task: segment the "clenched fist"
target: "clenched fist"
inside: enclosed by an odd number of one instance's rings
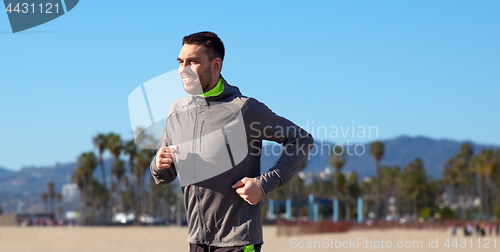
[[[264,196],[263,192],[256,179],[252,178],[244,177],[244,178],[236,182],[232,187],[241,198],[247,202],[252,205],[256,205]]]
[[[170,168],[174,158],[174,153],[180,154],[179,153],[178,146],[168,146],[170,147],[165,147],[161,148],[157,151],[156,158],[156,166],[158,170],[161,170]]]

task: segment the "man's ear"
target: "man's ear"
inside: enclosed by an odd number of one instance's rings
[[[220,72],[222,68],[222,60],[220,58],[216,58],[215,60],[214,58],[214,62],[212,70],[212,74],[219,73],[220,73]]]

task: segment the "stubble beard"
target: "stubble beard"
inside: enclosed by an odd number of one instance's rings
[[[210,73],[210,67],[206,67],[208,68],[197,73],[192,71],[186,71],[187,74],[190,75],[196,79],[192,81],[190,82],[192,83],[187,84],[183,82],[184,89],[188,94],[197,95],[202,94],[207,91],[213,79]]]
[[[210,67],[207,67],[207,69],[201,73],[199,73],[199,78],[201,86],[203,90],[202,92],[204,93],[207,92],[213,80],[213,78],[210,72]]]

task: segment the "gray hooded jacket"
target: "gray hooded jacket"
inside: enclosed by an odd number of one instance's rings
[[[219,247],[240,246],[263,243],[261,212],[260,204],[251,205],[239,197],[232,185],[245,177],[256,178],[265,195],[289,181],[305,161],[314,144],[312,136],[304,130],[288,120],[275,114],[266,106],[255,99],[242,96],[238,88],[230,85],[223,79],[224,91],[217,96],[205,97],[193,95],[178,100],[170,106],[159,147],[178,145],[180,153],[175,155],[173,164],[169,169],[157,170],[156,160],[151,161],[150,170],[156,184],[167,184],[173,182],[178,175],[183,191],[189,229],[188,242],[194,244],[208,244]],[[269,140],[283,144],[285,150],[276,164],[267,173],[260,175],[260,160],[263,140]]]

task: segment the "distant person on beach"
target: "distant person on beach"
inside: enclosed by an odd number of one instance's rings
[[[217,35],[211,32],[200,32],[184,37],[179,57],[179,71],[184,89],[190,96],[178,100],[171,105],[166,120],[158,151],[150,165],[150,171],[157,184],[167,184],[173,182],[178,176],[184,195],[184,204],[187,215],[190,251],[194,252],[203,251],[219,252],[240,251],[260,251],[263,243],[263,235],[260,202],[264,196],[289,181],[300,170],[315,142],[311,135],[290,121],[274,113],[265,105],[255,99],[243,96],[238,88],[229,84],[222,76],[221,72],[225,51],[223,43]],[[265,174],[260,174],[260,160],[263,140],[269,140],[285,145],[284,151],[277,163]],[[256,75],[255,81],[267,82]]]
[[[465,230],[465,234],[466,236],[474,234],[473,233],[473,227],[470,223],[466,225]]]

